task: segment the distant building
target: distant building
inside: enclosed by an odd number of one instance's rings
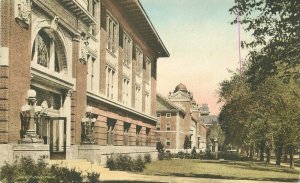
[[[161,141],[165,146],[165,150],[172,152],[176,152],[184,150],[184,142],[186,135],[190,140],[191,144],[191,148],[195,147],[200,151],[204,151],[206,146],[206,127],[200,120],[199,115],[200,113],[198,105],[193,98],[192,93],[187,90],[186,86],[180,83],[180,84],[176,86],[175,90],[169,94],[168,98],[164,97],[157,93],[157,113],[156,113],[158,121],[157,126],[157,141]]]
[[[202,104],[202,106],[200,108],[200,121],[206,126],[208,131],[212,128],[213,125],[219,125],[218,116],[216,115],[210,115],[210,111],[208,105],[206,104]],[[212,151],[217,151],[218,149],[218,139],[207,139],[207,142],[211,142],[206,144],[208,149],[210,149]],[[208,133],[207,134],[208,136]]]
[[[155,155],[156,131],[156,100],[157,60],[161,57],[168,57],[169,54],[163,43],[139,1],[115,0],[0,0],[0,7],[1,11],[0,62],[0,142],[1,151],[0,164],[5,160],[13,161],[22,156],[29,155],[37,158],[41,155],[53,159],[71,159],[84,158],[96,163],[105,164],[107,156],[113,153],[139,154],[148,153]]]

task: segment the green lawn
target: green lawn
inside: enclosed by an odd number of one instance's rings
[[[267,165],[263,163],[259,162],[226,161],[208,160],[201,160],[179,159],[174,159],[170,160],[156,161],[147,165],[145,169],[142,174],[153,175],[179,176],[186,177],[213,178],[228,179],[262,180],[277,181],[293,181],[297,182],[299,178],[299,171],[285,167],[280,167],[273,165]]]

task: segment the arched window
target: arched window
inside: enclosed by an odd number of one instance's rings
[[[65,57],[64,48],[58,36],[49,29],[45,28],[45,29],[40,30],[35,38],[33,45],[32,52],[32,60],[34,63],[59,73],[67,67],[63,68],[63,62],[65,61]]]

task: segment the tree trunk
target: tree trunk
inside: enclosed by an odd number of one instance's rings
[[[278,146],[276,150],[276,165],[280,165],[281,163],[282,150],[282,146]]]
[[[261,143],[260,150],[260,161],[264,161],[264,153],[265,147],[265,143],[263,143],[265,142]]]
[[[294,150],[292,147],[290,150],[290,168],[294,168]]]
[[[270,151],[270,147],[268,147],[266,148],[267,160],[267,164],[271,163],[270,162],[270,153],[271,155]]]
[[[288,158],[287,153],[286,151],[284,154],[284,162],[287,163],[288,162]]]
[[[250,148],[250,158],[253,159],[254,151],[253,145],[251,145]]]

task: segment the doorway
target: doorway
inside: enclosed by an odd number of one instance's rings
[[[50,120],[50,140],[49,138],[50,146],[50,159],[61,160],[66,159],[66,117],[51,117]]]

